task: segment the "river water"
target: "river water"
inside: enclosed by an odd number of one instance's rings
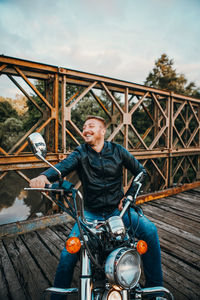
[[[28,187],[28,183],[15,172],[11,170],[0,182],[0,225],[25,220],[29,218],[33,218],[39,216],[45,215],[45,211],[46,203],[45,201],[50,201],[43,198],[39,192],[30,192],[24,191],[24,187]],[[38,170],[35,169],[23,171],[29,178],[33,178],[44,170]]]

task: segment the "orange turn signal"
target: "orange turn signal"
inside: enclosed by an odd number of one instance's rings
[[[143,254],[145,254],[147,252],[148,248],[148,247],[146,242],[142,240],[139,240],[137,244],[137,250],[140,255]]]
[[[66,249],[69,253],[73,254],[79,252],[79,251],[81,247],[81,242],[79,238],[77,237],[70,237],[66,242]]]

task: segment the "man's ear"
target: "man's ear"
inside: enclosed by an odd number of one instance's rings
[[[106,133],[106,128],[104,127],[103,126],[102,130],[104,137]]]

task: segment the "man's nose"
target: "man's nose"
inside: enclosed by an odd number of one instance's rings
[[[90,130],[89,127],[84,127],[83,132],[89,131]]]
[[[82,132],[83,134],[87,132],[87,129],[85,127]]]

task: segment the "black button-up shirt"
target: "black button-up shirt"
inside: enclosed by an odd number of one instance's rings
[[[55,165],[60,170],[63,177],[64,177],[74,170],[76,171],[82,183],[85,209],[96,212],[106,212],[115,209],[124,195],[123,186],[123,167],[127,168],[134,176],[142,172],[146,173],[144,167],[123,147],[121,145],[105,141],[103,149],[99,153],[94,150],[87,144],[83,144],[77,147],[66,159]],[[58,174],[51,168],[41,174],[48,176],[46,177],[52,182],[58,180]],[[129,190],[127,194],[131,191]]]

